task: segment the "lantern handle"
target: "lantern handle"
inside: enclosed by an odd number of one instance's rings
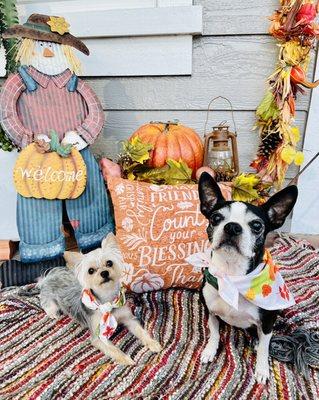
[[[216,100],[220,98],[225,100],[229,103],[231,111],[232,119],[234,127],[235,132],[234,132],[236,137],[237,135],[237,129],[235,121],[234,114],[233,106],[230,100],[227,98],[223,96],[217,96],[214,98],[209,102],[207,111],[205,124],[204,129],[204,135],[206,135],[208,121],[211,104]]]

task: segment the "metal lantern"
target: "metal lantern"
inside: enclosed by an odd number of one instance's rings
[[[211,133],[205,135],[204,150],[204,165],[211,167],[218,175],[231,178],[239,174],[239,166],[237,144],[236,134],[229,131],[229,126],[224,125],[214,126]],[[232,143],[230,148],[229,140]]]
[[[239,163],[236,127],[234,119],[232,106],[229,100],[221,96],[218,96],[211,101],[208,106],[207,115],[205,126],[204,147],[204,165],[213,169],[216,175],[216,179],[219,181],[228,181],[232,180],[234,176],[238,175],[239,171]],[[235,129],[235,132],[231,132],[228,125],[223,123],[213,127],[211,133],[206,133],[208,118],[208,114],[210,110],[210,104],[218,98],[222,98],[228,101],[231,107],[233,121]]]

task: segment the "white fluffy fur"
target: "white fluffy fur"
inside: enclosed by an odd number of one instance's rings
[[[90,329],[91,333],[91,343],[105,354],[120,364],[130,365],[134,363],[132,359],[112,344],[111,340],[101,341],[96,333],[98,329],[101,314],[99,310],[93,311],[86,308],[81,301],[81,293],[84,288],[90,289],[101,303],[111,302],[119,291],[123,260],[114,235],[110,234],[102,241],[102,247],[84,255],[80,253],[66,252],[65,258],[70,268],[55,268],[39,281],[38,285],[40,289],[40,301],[43,308],[50,318],[59,318],[60,312],[68,314],[76,320]],[[119,323],[123,323],[144,345],[154,352],[159,352],[161,348],[160,344],[150,336],[133,315],[129,307],[126,303],[123,307],[111,311]],[[100,274],[108,270],[108,276],[107,280]],[[107,265],[106,261],[112,261],[112,266]],[[93,268],[94,274],[88,273]]]

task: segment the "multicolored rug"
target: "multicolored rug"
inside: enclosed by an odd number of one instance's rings
[[[0,399],[145,399],[319,399],[319,372],[312,368],[307,379],[296,372],[293,366],[270,360],[271,372],[269,383],[265,386],[256,384],[254,377],[256,355],[252,346],[252,340],[247,332],[225,325],[221,325],[221,343],[213,364],[205,365],[200,364],[200,356],[208,338],[208,332],[205,314],[197,292],[185,290],[172,290],[149,293],[135,297],[135,313],[145,326],[163,345],[162,353],[155,355],[147,350],[124,328],[115,335],[113,342],[134,359],[137,365],[133,367],[117,366],[90,345],[88,333],[66,317],[56,322],[47,318],[40,308],[37,296],[21,296],[17,287],[0,292]],[[296,327],[319,330],[319,256],[307,242],[279,238],[272,251],[275,260],[282,265],[282,272],[297,301],[297,305],[285,313],[279,321],[277,329],[288,333]]]

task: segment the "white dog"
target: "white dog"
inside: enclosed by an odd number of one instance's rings
[[[91,344],[118,363],[129,365],[135,364],[132,359],[113,344],[110,339],[118,324],[123,323],[144,345],[154,352],[159,352],[161,348],[160,344],[151,337],[135,318],[125,300],[124,290],[121,285],[122,257],[113,234],[109,234],[102,242],[102,248],[94,250],[85,255],[74,252],[66,252],[64,256],[69,266],[74,268],[58,267],[53,269],[47,275],[39,280],[40,296],[41,305],[49,317],[56,319],[63,313],[69,315],[83,325],[89,327],[91,334]]]

